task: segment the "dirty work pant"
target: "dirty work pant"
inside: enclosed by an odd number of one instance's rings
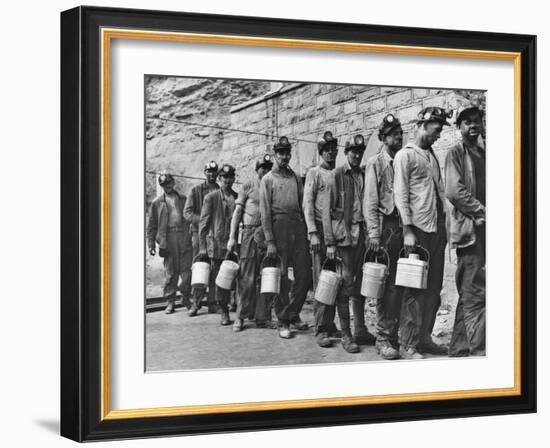
[[[315,335],[324,332],[330,333],[334,328],[335,306],[328,306],[314,299],[313,306],[313,311],[315,322]],[[313,292],[316,289],[322,266],[326,259],[326,247],[324,241],[324,234],[322,224],[322,222],[316,222],[317,233],[321,242],[319,251],[315,251],[311,250],[313,283]]]
[[[210,287],[209,285],[210,290],[215,291],[215,298],[217,303],[222,311],[227,311],[230,302],[231,290],[224,289],[219,287],[215,284],[215,280],[218,274],[223,259],[219,259],[213,258],[211,262]]]
[[[354,315],[354,327],[356,334],[359,326],[361,331],[366,328],[364,318],[364,306],[365,300],[360,294],[362,275],[362,267],[365,250],[364,242],[365,240],[365,233],[362,226],[357,246],[337,247],[337,255],[341,260],[341,267],[342,283],[337,296],[335,304],[332,306],[317,302],[316,319],[316,323],[319,322],[317,332],[328,332],[332,328],[336,311],[337,309],[342,333],[347,334],[351,333],[349,304],[351,298]]]
[[[464,248],[457,248],[457,269],[455,274],[457,289],[459,293],[454,326],[449,351],[449,356],[467,356],[471,354],[481,356],[485,355],[485,311],[486,307],[485,286],[485,226],[476,228],[476,241],[474,245]]]
[[[396,347],[398,343],[398,334],[403,292],[404,288],[395,285],[395,280],[398,260],[400,251],[403,247],[403,234],[402,229],[399,225],[399,218],[395,215],[383,217],[381,243],[388,253],[389,257],[389,274],[386,280],[384,292],[383,296],[377,302],[377,341],[388,341],[392,346]]]
[[[299,315],[304,304],[311,280],[311,264],[308,246],[306,225],[303,221],[284,219],[279,219],[273,222],[273,232],[278,256],[281,257],[282,266],[280,292],[274,304],[277,317],[280,324],[287,324],[298,321],[300,319]],[[288,278],[288,267],[293,266],[295,281],[293,298],[289,298],[290,286],[290,282]]]
[[[427,233],[415,227],[413,230],[416,236],[417,245],[421,246],[429,252],[430,256],[427,284],[427,289],[404,288],[400,324],[400,345],[406,348],[413,347],[432,341],[431,336],[435,322],[437,312],[441,303],[441,293],[444,269],[444,254],[446,242],[446,233],[444,220],[440,219],[437,224],[437,232]]]
[[[165,280],[163,290],[163,296],[167,298],[175,296],[178,286],[178,282],[181,277],[180,292],[184,298],[189,298],[191,291],[191,276],[192,248],[189,239],[189,235],[182,231],[173,231],[169,230],[167,233],[167,248],[168,254],[164,259],[164,266]]]

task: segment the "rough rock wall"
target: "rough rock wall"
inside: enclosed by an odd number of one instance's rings
[[[201,79],[155,76],[148,76],[145,80],[146,110],[146,172],[160,172],[164,170],[177,174],[202,178],[204,164],[211,159],[220,161],[224,138],[224,131],[200,125],[229,127],[230,123],[230,108],[236,104],[244,103],[253,98],[260,96],[269,90],[270,82],[258,82],[215,79]],[[156,196],[156,174],[146,174],[146,205]],[[176,177],[178,190],[186,194],[192,185],[200,181]],[[175,122],[182,121],[200,124],[192,125]]]

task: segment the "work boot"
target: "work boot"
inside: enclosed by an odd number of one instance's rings
[[[290,328],[301,331],[304,331],[308,329],[309,328],[307,323],[304,322],[303,323],[299,317],[298,319],[290,323]]]
[[[419,352],[424,353],[438,355],[448,355],[448,347],[447,347],[443,345],[439,345],[434,342],[430,340],[423,343],[419,344],[418,349]]]
[[[355,329],[353,340],[356,344],[361,345],[374,345],[376,341],[376,338],[370,333],[368,331],[365,327],[359,329]]]
[[[401,358],[409,360],[425,359],[423,355],[417,351],[415,347],[405,347],[401,346],[399,351]]]
[[[388,341],[376,341],[376,349],[378,353],[383,359],[390,360],[395,360],[400,358],[399,351],[392,346]]]
[[[326,348],[330,347],[332,346],[332,342],[330,338],[329,337],[327,332],[321,332],[316,335],[316,341],[319,347]]]
[[[198,307],[193,303],[193,304],[187,314],[188,314],[189,317],[193,317],[197,315],[198,311]]]
[[[343,330],[342,342],[342,346],[346,352],[351,353],[359,353],[360,349],[358,345],[354,342],[350,332],[344,332]]]
[[[167,305],[165,310],[165,314],[170,314],[174,313],[174,299],[173,297],[168,299]]]
[[[279,327],[279,336],[284,339],[289,339],[293,337],[292,333],[289,327],[289,326],[284,324]]]
[[[221,311],[221,319],[220,323],[222,326],[226,326],[230,324],[231,323],[229,315],[229,312],[227,308],[222,308]]]
[[[183,297],[182,295],[181,300],[181,306],[187,308],[187,310],[190,310],[192,306],[192,302],[189,297]]]
[[[244,326],[244,322],[243,319],[239,318],[236,318],[233,325],[233,328],[232,328],[234,332],[238,332],[242,331]]]

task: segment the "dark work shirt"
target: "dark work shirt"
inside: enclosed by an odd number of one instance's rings
[[[476,185],[476,198],[484,205],[486,205],[486,194],[485,175],[486,163],[485,159],[485,155],[480,149],[480,155],[474,154],[473,151],[469,151],[474,165]]]

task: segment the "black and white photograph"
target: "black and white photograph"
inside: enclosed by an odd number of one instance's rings
[[[145,169],[144,218],[145,282],[144,286],[145,372],[349,363],[389,362],[486,356],[485,226],[486,222],[486,151],[487,91],[431,87],[333,84],[292,81],[186,77],[152,74],[144,76]]]

